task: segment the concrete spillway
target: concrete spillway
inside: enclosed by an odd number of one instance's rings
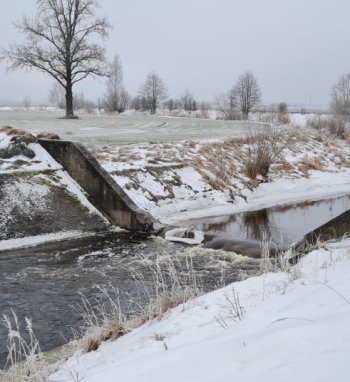
[[[83,145],[69,141],[39,139],[39,144],[53,157],[82,188],[85,192],[90,202],[109,219],[111,223],[131,231],[148,232],[155,231],[158,224],[154,217],[147,212],[140,209],[124,191],[102,167]]]

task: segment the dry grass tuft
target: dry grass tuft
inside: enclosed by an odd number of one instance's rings
[[[322,158],[318,157],[314,157],[316,158],[305,158],[298,162],[298,167],[299,171],[301,171],[305,177],[309,177],[309,171],[311,170],[324,171],[324,167]]]
[[[33,143],[37,140],[35,136],[28,132],[22,129],[18,129],[10,126],[5,126],[1,128],[0,129],[1,132],[5,132],[8,136],[12,136],[11,141],[12,142],[20,141],[26,144]]]
[[[97,287],[101,294],[101,299],[95,299],[93,302],[89,301],[87,297],[82,294],[81,297],[81,303],[77,309],[80,313],[83,319],[81,346],[82,350],[86,352],[94,351],[98,349],[102,342],[109,340],[114,340],[124,335],[130,331],[131,327],[126,316],[123,312],[121,307],[119,291],[114,289],[110,292],[105,288]],[[104,302],[100,302],[103,298]]]
[[[246,174],[252,179],[256,179],[257,175],[262,175],[263,177],[267,177],[269,172],[270,167],[287,144],[282,135],[282,131],[278,128],[270,125],[264,127],[256,133],[252,133],[249,129],[247,132],[248,156],[245,167]]]
[[[155,319],[159,320],[170,310],[201,294],[201,289],[199,281],[195,274],[190,260],[186,261],[185,267],[170,258],[164,256],[157,258],[139,273],[136,269],[127,268],[135,284],[135,288],[138,292],[136,296],[112,287],[108,289],[98,287],[102,297],[91,302],[83,295],[78,310],[81,314],[84,322],[81,333],[81,347],[85,352],[96,351],[104,341],[115,340],[143,324]]]
[[[40,348],[39,343],[34,333],[31,320],[25,317],[25,329],[21,330],[20,324],[16,314],[12,310],[12,317],[5,315],[3,322],[8,333],[7,347],[8,353],[6,368],[7,368],[6,372],[0,372],[1,381],[18,382],[44,382],[48,379],[49,371],[43,360],[43,355]]]
[[[320,116],[314,116],[316,117],[307,120],[307,126],[312,128],[320,132],[325,132],[337,138],[344,139],[349,139],[350,135],[348,126],[345,119],[340,116],[334,116],[331,118],[327,118]]]
[[[49,132],[43,132],[38,134],[37,133],[37,138],[40,139],[59,140],[60,140],[60,138],[57,134]]]

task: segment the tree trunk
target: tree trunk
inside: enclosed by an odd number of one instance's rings
[[[71,83],[67,82],[66,93],[66,114],[65,118],[70,119],[76,118],[75,117],[73,107],[73,96],[72,87]]]
[[[157,103],[155,99],[154,98],[151,102],[151,114],[155,114],[156,110],[156,107]]]

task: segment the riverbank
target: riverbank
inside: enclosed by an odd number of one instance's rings
[[[36,245],[47,242],[68,239],[108,230],[110,225],[106,219],[88,200],[82,189],[71,178],[64,170],[36,141],[35,137],[24,131],[11,128],[0,129],[0,251]]]
[[[348,194],[350,190],[350,166],[348,141],[314,129],[282,127],[275,138],[277,142],[271,142],[278,151],[271,162],[267,176],[248,177],[247,166],[255,148],[255,143],[246,138],[226,139],[211,141],[188,141],[177,143],[134,145],[123,147],[113,145],[92,147],[91,151],[115,180],[138,205],[166,224],[180,225],[191,219],[232,214],[292,203],[323,199],[333,196]]]
[[[262,137],[272,145],[270,150],[276,150],[270,164],[268,174],[251,176],[248,170],[257,144],[248,133],[247,138],[225,138],[213,140],[189,141],[121,146],[112,145],[104,146],[98,145],[90,146],[91,151],[116,182],[141,209],[149,212],[164,224],[190,227],[192,220],[229,215],[271,207],[325,199],[350,194],[350,151],[347,139],[340,139],[327,131],[308,128],[282,127],[272,130],[267,126],[261,126]],[[0,149],[4,152],[8,146],[13,148],[12,157],[0,159],[0,180],[2,197],[0,203],[2,214],[0,218],[0,251],[26,246],[35,245],[63,238],[69,239],[73,235],[83,236],[86,232],[91,233],[106,230],[108,223],[90,203],[80,188],[35,140],[34,136],[22,131],[9,131],[5,129],[0,135]],[[17,133],[21,139],[17,145],[11,139]],[[25,147],[24,152],[19,149],[21,144]]]
[[[161,320],[148,323],[115,341],[105,343],[96,351],[87,354],[77,353],[61,366],[59,371],[51,376],[50,381],[71,381],[71,375],[79,376],[84,382],[113,381],[117,378],[125,381],[151,380],[157,382],[166,379],[170,381],[231,381],[233,376],[241,380],[270,382],[304,380],[315,382],[335,380],[342,382],[348,381],[349,371],[347,361],[350,332],[348,325],[350,318],[350,287],[347,279],[350,269],[350,240],[345,240],[339,243],[327,244],[321,249],[311,252],[297,265],[281,272],[265,273],[261,276],[234,283],[224,288],[200,297],[174,309]]]

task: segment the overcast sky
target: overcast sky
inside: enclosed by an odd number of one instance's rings
[[[198,100],[212,100],[217,93],[228,90],[243,71],[250,70],[256,75],[263,93],[263,101],[267,103],[283,101],[308,104],[311,98],[312,105],[328,104],[329,90],[342,73],[350,72],[350,0],[100,0],[101,6],[100,12],[106,15],[113,26],[109,39],[104,42],[110,58],[117,52],[123,62],[125,86],[133,96],[149,71],[154,70],[160,75],[167,87],[170,96],[178,97],[188,88]],[[0,100],[9,99],[21,100],[28,95],[34,100],[45,100],[53,80],[36,71],[6,73],[6,63],[2,62],[0,66]],[[21,39],[12,23],[19,20],[24,15],[34,14],[36,0],[0,0],[1,7],[0,22],[0,46],[8,46],[10,42]],[[103,80],[85,80],[76,91],[83,91],[87,98],[95,99],[104,94],[105,84]]]

